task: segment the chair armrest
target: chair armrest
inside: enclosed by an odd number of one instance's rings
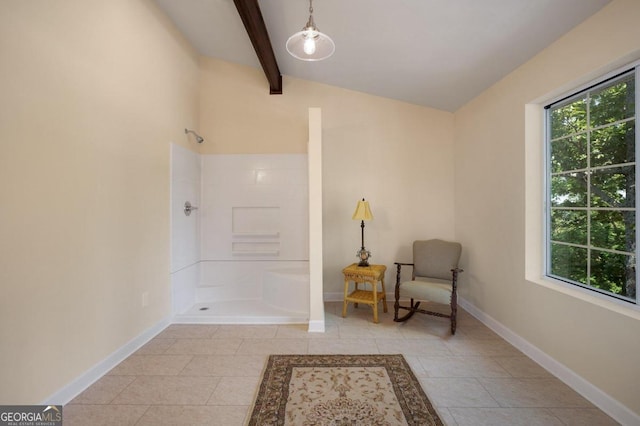
[[[414,263],[408,263],[398,262],[394,262],[394,263],[397,267],[396,282],[396,286],[397,288],[400,284],[401,268],[403,266],[409,266],[413,267],[414,265]]]

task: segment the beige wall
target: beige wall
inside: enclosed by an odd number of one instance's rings
[[[197,124],[198,58],[150,1],[115,0],[33,1],[8,0],[0,2],[0,287],[0,404],[37,404],[82,374],[169,314],[169,142],[187,143],[182,129]],[[149,306],[142,309],[142,292],[149,292]]]
[[[536,183],[540,176],[535,137],[525,140],[525,104],[540,101],[575,86],[632,57],[640,57],[640,2],[618,0],[454,114],[286,77],[283,96],[270,96],[262,71],[210,59],[200,60],[149,0],[28,2],[0,1],[0,197],[0,342],[0,403],[38,403],[169,314],[169,140],[194,148],[183,135],[183,127],[194,127],[206,138],[201,153],[306,153],[309,107],[323,108],[324,252],[325,292],[339,296],[342,289],[341,268],[354,260],[360,237],[359,224],[350,218],[358,198],[370,200],[375,219],[366,226],[365,244],[373,253],[372,261],[390,266],[396,260],[410,260],[410,241],[419,237],[457,238],[465,247],[461,292],[466,299],[639,414],[638,387],[639,318],[639,314],[541,284],[533,272],[525,280],[525,259],[535,257],[535,237],[526,234],[527,225],[539,226],[540,218]],[[141,308],[142,292],[149,292],[149,307]],[[387,272],[388,291],[395,275]]]
[[[534,58],[455,113],[456,192],[455,203],[456,236],[465,246],[466,271],[461,280],[461,295],[490,316],[611,396],[635,413],[640,414],[639,382],[640,366],[636,358],[640,351],[640,311],[544,282],[541,277],[539,232],[541,228],[542,132],[538,131],[543,101],[579,85],[624,63],[640,57],[640,1],[622,0],[613,3],[560,39]],[[525,133],[525,104],[538,104],[527,108],[528,129]]]
[[[391,268],[394,261],[411,259],[410,246],[413,239],[436,237],[453,239],[453,191],[454,187],[453,158],[453,114],[432,109],[288,77],[283,78],[284,95],[269,95],[267,83],[261,70],[204,58],[201,63],[200,128],[207,141],[201,148],[201,153],[293,153],[306,152],[308,133],[308,107],[322,108],[323,154],[324,292],[341,299],[343,286],[341,269],[356,260],[355,253],[360,246],[360,225],[351,219],[358,199],[364,197],[371,202],[374,220],[365,225],[365,245],[373,254],[372,262],[384,264]],[[387,271],[387,291],[392,291],[392,283],[396,273]]]

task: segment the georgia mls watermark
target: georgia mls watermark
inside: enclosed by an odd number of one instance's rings
[[[63,417],[61,405],[20,405],[16,406],[0,406],[0,426],[61,426]]]

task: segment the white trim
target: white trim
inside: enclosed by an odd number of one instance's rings
[[[171,317],[169,315],[134,338],[106,358],[50,396],[40,403],[42,405],[65,405],[82,392],[102,377],[109,371],[145,344],[154,337],[171,323]]]
[[[559,362],[488,315],[466,300],[459,297],[458,302],[461,307],[526,355],[592,403],[622,425],[640,425],[640,415],[634,412],[580,376],[563,364]]]
[[[640,320],[640,305],[635,304],[594,291],[547,276],[542,276],[538,278],[528,277],[527,281],[543,286],[547,288],[564,294],[619,314],[638,320]]]
[[[325,332],[325,321],[323,320],[317,320],[313,321],[309,321],[308,328],[308,332],[310,333],[314,332],[323,333]]]

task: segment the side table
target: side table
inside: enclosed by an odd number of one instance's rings
[[[372,305],[374,318],[374,323],[378,323],[378,302],[383,301],[383,309],[385,313],[388,311],[387,306],[385,285],[384,284],[384,277],[386,269],[386,265],[372,265],[361,267],[355,262],[342,270],[344,277],[344,297],[342,317],[346,317],[348,301],[354,303],[355,308],[360,303]],[[349,282],[354,281],[355,287],[353,291],[349,294]],[[378,292],[377,287],[378,280],[381,284],[381,292]],[[371,284],[371,290],[366,290],[366,283]],[[361,282],[365,289],[358,289]]]

